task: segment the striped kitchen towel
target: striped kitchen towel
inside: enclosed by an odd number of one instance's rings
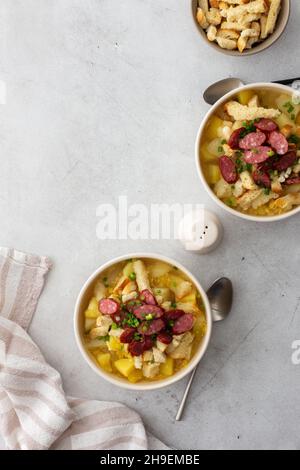
[[[147,433],[139,415],[122,404],[116,403],[95,401],[66,397],[63,390],[60,374],[46,362],[40,350],[26,332],[36,308],[44,283],[45,277],[51,266],[49,258],[25,254],[12,249],[0,248],[0,434],[4,438],[7,449],[37,450],[50,449],[94,450],[131,449],[168,449],[163,443]]]

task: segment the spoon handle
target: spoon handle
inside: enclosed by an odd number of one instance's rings
[[[283,85],[287,85],[294,82],[295,81],[296,81],[300,80],[300,77],[297,78],[287,79],[284,80],[272,81],[272,83],[283,84]]]
[[[197,369],[197,366],[196,366],[193,371],[190,377],[189,381],[187,385],[181,402],[176,416],[176,421],[180,421],[185,405],[190,389]]]

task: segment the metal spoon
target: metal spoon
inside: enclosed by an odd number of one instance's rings
[[[205,90],[203,94],[204,99],[208,104],[212,105],[227,93],[246,84],[241,79],[235,78],[227,78],[214,83]],[[291,84],[295,81],[300,80],[300,78],[295,78],[291,79],[288,79],[270,82],[275,83],[287,85]]]
[[[211,305],[213,322],[223,321],[230,313],[233,299],[233,289],[232,282],[227,278],[223,277],[215,281],[212,285],[207,292],[208,297]],[[176,417],[176,421],[180,421],[185,405],[198,365],[197,365],[193,371],[191,375],[185,391],[180,405]]]

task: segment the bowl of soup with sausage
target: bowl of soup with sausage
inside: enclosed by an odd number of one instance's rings
[[[84,285],[77,299],[74,318],[75,337],[80,350],[86,361],[97,374],[114,384],[125,388],[137,390],[149,390],[163,387],[172,384],[187,375],[203,357],[210,339],[212,321],[209,301],[203,289],[196,278],[185,268],[174,260],[158,255],[133,254],[120,257],[102,266],[93,273]]]
[[[300,101],[298,93],[288,86],[263,83],[248,85],[232,91],[219,100],[208,112],[199,130],[196,142],[196,164],[201,181],[212,198],[223,208],[233,214],[245,219],[265,222],[284,219],[300,212]]]

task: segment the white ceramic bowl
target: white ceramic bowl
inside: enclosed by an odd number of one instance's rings
[[[210,304],[207,295],[196,278],[183,266],[176,261],[167,257],[161,255],[149,253],[132,253],[116,258],[99,267],[88,279],[83,286],[77,299],[74,315],[74,327],[76,342],[83,357],[96,374],[105,379],[113,384],[126,389],[137,390],[151,390],[160,388],[171,385],[189,374],[199,362],[205,353],[207,349],[210,340],[212,327],[212,318]],[[206,334],[199,345],[198,349],[187,366],[169,378],[157,381],[133,384],[126,380],[108,373],[99,367],[86,350],[83,343],[83,313],[86,308],[93,291],[94,283],[101,273],[109,267],[117,263],[132,258],[136,258],[143,259],[148,258],[160,260],[175,266],[189,277],[198,290],[202,298],[206,310],[207,330]]]
[[[259,222],[272,222],[282,220],[290,217],[300,212],[300,206],[284,214],[273,216],[254,216],[242,213],[229,207],[218,198],[212,190],[207,182],[202,169],[200,158],[200,145],[207,122],[217,109],[218,107],[232,98],[241,90],[254,89],[252,90],[267,89],[292,94],[293,91],[291,87],[279,84],[267,83],[255,83],[243,86],[231,91],[225,95],[212,106],[204,118],[201,124],[197,135],[195,147],[196,164],[199,176],[204,187],[213,200],[221,207],[232,214],[243,219]]]

